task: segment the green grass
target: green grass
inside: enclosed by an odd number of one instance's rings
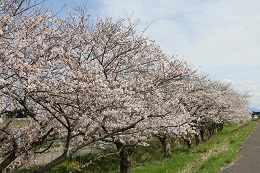
[[[260,122],[260,118],[252,118],[252,121],[259,122]]]
[[[141,173],[153,173],[157,172],[164,173],[178,173],[217,173],[221,171],[221,169],[234,161],[239,158],[238,150],[242,145],[246,138],[252,133],[255,128],[255,124],[251,122],[247,124],[234,125],[234,124],[225,125],[224,130],[213,137],[208,141],[204,143],[199,146],[195,146],[191,149],[187,149],[187,147],[181,147],[172,151],[174,154],[172,159],[165,160],[164,164],[156,161],[152,165],[139,166],[134,168],[132,172]]]
[[[12,121],[10,125],[14,126],[18,126],[22,127],[26,126],[30,124],[30,121],[28,120],[16,120],[16,119]],[[11,120],[7,119],[5,120],[4,121],[4,122],[0,124],[0,127],[3,127]]]

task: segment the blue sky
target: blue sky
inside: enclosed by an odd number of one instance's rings
[[[163,51],[170,55],[176,55],[180,58],[185,60],[196,68],[199,68],[199,72],[203,74],[209,74],[210,79],[225,82],[231,82],[236,90],[243,92],[248,92],[251,97],[249,98],[250,106],[260,109],[260,12],[260,0],[209,0],[205,1],[197,0],[112,0],[90,0],[86,1],[80,0],[46,0],[46,6],[55,11],[60,10],[63,4],[67,2],[70,5],[66,8],[70,8],[75,4],[81,5],[87,2],[86,5],[92,18],[108,16],[117,19],[119,16],[124,17],[133,13],[132,20],[140,19],[139,29],[143,29],[150,25],[146,32],[152,39],[159,43]],[[59,15],[65,17],[65,10]]]

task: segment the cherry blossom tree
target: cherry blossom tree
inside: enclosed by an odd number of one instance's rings
[[[186,62],[178,60],[176,60],[180,65],[174,69],[177,74],[178,72],[177,77],[167,81],[168,82],[160,85],[162,89],[163,94],[162,103],[165,102],[164,106],[159,106],[165,109],[168,113],[167,115],[159,119],[160,123],[157,123],[156,129],[153,133],[153,135],[157,136],[164,148],[164,157],[171,157],[171,152],[170,143],[172,137],[183,137],[189,132],[193,132],[192,125],[192,118],[189,113],[185,108],[180,101],[184,97],[186,97],[187,93],[192,87],[191,83],[188,81],[197,78],[199,81],[199,77],[194,70],[189,66],[188,66]],[[175,104],[168,104],[173,103]]]
[[[2,141],[2,155],[5,159],[1,164],[1,169],[4,169],[17,159],[24,157],[17,167],[29,162],[32,155],[46,151],[41,149],[44,144],[50,148],[54,142],[61,142],[62,155],[44,166],[37,168],[36,172],[43,172],[62,162],[73,155],[84,147],[112,136],[118,135],[122,132],[135,127],[140,122],[146,119],[150,114],[149,110],[144,108],[144,99],[141,97],[147,88],[153,87],[150,83],[149,73],[154,73],[155,67],[167,60],[155,43],[135,33],[134,27],[131,23],[126,27],[123,19],[113,22],[108,18],[104,20],[98,19],[95,26],[89,26],[88,20],[89,16],[79,16],[79,18],[71,18],[67,20],[55,19],[49,14],[35,13],[33,17],[24,12],[14,19],[10,12],[8,16],[8,26],[16,29],[7,33],[9,37],[4,36],[0,43],[7,46],[5,51],[1,52],[3,56],[1,69],[4,73],[1,82],[7,86],[0,91],[4,94],[5,103],[11,103],[8,109],[25,109],[31,119],[30,125],[23,127],[10,126],[4,130],[4,135],[12,139]],[[19,142],[15,141],[19,135]]]
[[[29,1],[22,0],[18,1],[0,1],[0,39],[0,57],[1,55],[0,64],[0,83],[1,115],[0,115],[2,119],[3,113],[7,110],[17,109],[22,108],[15,104],[9,96],[6,95],[6,91],[11,87],[17,82],[17,78],[14,77],[19,75],[19,68],[15,70],[16,66],[12,66],[15,62],[17,60],[12,58],[15,56],[17,57],[21,55],[21,47],[17,47],[18,44],[16,38],[18,38],[16,34],[24,29],[23,26],[27,25],[22,21],[24,13],[30,9],[40,4],[42,2],[36,2],[32,3]],[[21,140],[16,138],[18,137],[20,131],[27,130],[31,128],[20,129],[17,131],[15,130],[19,127],[13,127],[12,122],[13,118],[6,123],[1,124],[0,135],[1,142],[0,153],[0,157],[4,158],[0,165],[0,169],[1,171],[9,165],[17,156],[18,147],[17,142]],[[27,29],[37,26],[37,19],[35,22],[31,22]],[[25,31],[28,35],[30,30]]]
[[[102,147],[108,142],[114,143],[121,158],[121,172],[131,172],[131,155],[137,145],[142,144],[153,135],[157,135],[165,146],[165,156],[169,155],[169,140],[171,136],[181,136],[188,141],[190,135],[196,134],[194,124],[198,130],[211,127],[215,123],[231,122],[230,116],[224,116],[227,112],[232,114],[235,122],[248,119],[246,115],[246,101],[240,95],[206,81],[200,79],[194,70],[183,61],[172,59],[163,53],[156,43],[143,35],[143,31],[136,30],[137,23],[133,23],[128,19],[119,19],[115,21],[109,18],[99,19],[92,23],[89,15],[85,14],[84,9],[65,19],[55,18],[48,12],[43,14],[40,9],[36,8],[38,3],[30,5],[24,0],[17,1],[7,0],[0,2],[0,91],[1,117],[5,112],[25,111],[29,119],[27,126],[20,127],[13,124],[13,119],[0,126],[0,155],[3,159],[0,164],[0,171],[9,169],[14,170],[25,165],[30,167],[34,155],[43,153],[52,148],[53,144],[59,143],[61,153],[59,157],[48,163],[36,168],[33,172],[44,172],[70,158],[85,147],[89,146]]]
[[[219,87],[218,88],[222,89],[222,100],[219,102],[222,103],[222,108],[221,115],[220,115],[223,123],[239,123],[243,122],[248,121],[251,119],[250,111],[248,102],[248,98],[247,94],[244,94],[240,92],[234,90],[230,84],[218,83],[215,84]]]
[[[182,103],[185,107],[187,111],[189,111],[192,117],[194,117],[194,123],[197,130],[197,134],[195,134],[196,142],[199,145],[200,139],[205,141],[205,134],[207,131],[210,138],[215,132],[220,130],[223,128],[223,124],[229,122],[237,122],[248,121],[250,118],[246,98],[244,98],[238,93],[233,90],[230,85],[223,84],[218,82],[213,82],[207,79],[203,81],[194,81],[194,88],[187,96],[187,97],[182,99]],[[239,102],[241,106],[235,106]],[[233,111],[237,113],[232,115],[232,114]],[[229,117],[229,121],[227,121],[227,117]]]
[[[65,32],[69,30],[69,23],[59,19],[55,19],[48,13],[44,15],[37,10],[30,15],[32,11],[28,12],[24,9],[19,14],[13,12],[20,3],[12,3],[5,1],[1,6],[1,24],[6,27],[1,27],[1,89],[2,106],[10,110],[23,109],[27,111],[28,115],[31,119],[31,123],[25,127],[18,127],[11,124],[11,121],[1,128],[1,157],[5,159],[0,164],[1,171],[17,160],[22,161],[15,167],[18,167],[29,162],[33,153],[41,153],[47,150],[40,151],[43,145],[49,145],[49,149],[53,143],[58,140],[65,141],[64,151],[62,156],[53,163],[58,164],[67,157],[67,149],[71,143],[72,132],[71,128],[77,125],[76,121],[82,121],[73,117],[76,111],[76,115],[83,114],[87,116],[87,111],[82,108],[78,100],[88,101],[85,108],[92,109],[91,105],[96,108],[92,112],[98,111],[99,99],[103,99],[103,83],[98,74],[100,70],[96,65],[88,60],[80,62],[80,49],[77,49],[77,43],[75,38],[71,32]],[[89,127],[92,119],[87,119],[89,121],[82,125],[96,133],[97,128]],[[83,130],[79,132],[88,135]],[[79,68],[84,69],[78,73]],[[79,148],[74,149],[74,154]],[[67,131],[67,135],[61,134]],[[79,138],[76,134],[73,138]],[[71,63],[69,58],[74,59]],[[96,140],[92,139],[89,144]],[[87,117],[80,117],[84,120]],[[81,84],[81,88],[76,87]],[[79,92],[84,94],[79,96]],[[46,168],[50,169],[52,165]],[[85,91],[90,89],[93,91]],[[79,130],[82,127],[78,126]],[[10,4],[14,5],[9,7]]]
[[[179,108],[178,95],[181,96],[182,90],[186,83],[181,82],[183,78],[191,77],[195,72],[183,61],[175,60],[167,63],[157,64],[155,69],[152,72],[151,76],[147,80],[148,74],[145,72],[146,80],[142,82],[143,86],[139,88],[142,90],[138,92],[138,97],[142,98],[144,103],[143,109],[148,113],[147,118],[143,121],[137,124],[136,128],[126,131],[121,133],[120,136],[112,137],[109,142],[115,143],[121,158],[121,172],[130,172],[131,162],[131,155],[138,144],[139,145],[146,144],[147,139],[153,135],[157,135],[157,136],[162,138],[170,135],[165,132],[167,128],[168,133],[174,131],[175,135],[182,133],[183,128],[185,124],[188,124],[189,120],[188,115],[181,111],[185,111]],[[170,152],[169,143],[165,141],[165,149],[166,147],[167,158]],[[147,86],[151,86],[148,89]],[[182,128],[178,127],[182,125]],[[106,141],[109,141],[107,138]]]

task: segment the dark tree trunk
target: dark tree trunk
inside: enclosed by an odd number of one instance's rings
[[[132,165],[131,156],[134,151],[136,147],[136,145],[132,145],[127,147],[122,143],[120,141],[116,141],[115,144],[116,145],[118,152],[119,150],[120,160],[120,173],[131,173],[131,167]]]
[[[0,173],[2,173],[17,157],[19,157],[17,154],[17,150],[18,146],[14,139],[12,140],[13,142],[13,147],[10,152],[8,156],[0,163]]]
[[[164,157],[166,158],[170,158],[172,157],[171,148],[171,139],[169,137],[165,136],[161,137],[163,136],[158,136],[159,139],[164,148]]]
[[[208,129],[209,131],[209,136],[210,138],[214,135],[215,131],[214,127]]]
[[[220,130],[221,131],[222,131],[224,127],[224,123],[221,123]]]
[[[196,147],[197,146],[200,144],[200,135],[199,134],[195,134]]]
[[[184,138],[185,143],[187,144],[188,148],[192,148],[190,147],[192,146],[190,137],[186,137],[188,138]]]
[[[17,157],[15,154],[17,152],[12,152],[1,162],[0,167],[0,173],[2,173],[3,172],[5,168],[7,168],[9,164],[13,162]]]
[[[204,130],[200,130],[200,134],[202,142],[203,141],[205,141],[205,131]]]
[[[211,138],[212,136],[212,130],[210,129],[208,129],[209,133],[208,138]]]
[[[218,129],[217,127],[218,132],[222,131],[223,129],[223,123],[219,123],[221,124],[218,124]]]
[[[55,166],[56,166],[61,163],[68,159],[68,156],[65,154],[63,154],[57,158],[49,163],[43,166],[39,167],[34,170],[31,171],[31,173],[41,173],[45,172],[49,170]]]
[[[217,127],[217,132],[220,132],[221,130],[221,124],[218,124]]]
[[[167,158],[171,158],[172,157],[171,148],[171,139],[168,137],[166,137],[164,147],[164,157]]]
[[[68,128],[67,141],[66,139],[65,147],[62,154],[58,157],[52,161],[43,166],[41,166],[31,171],[31,173],[42,173],[47,171],[54,167],[63,162],[69,158],[71,158],[72,155],[75,154],[76,150],[74,153],[72,151],[69,155],[69,146],[71,145],[69,145],[71,141],[71,130],[72,129]],[[42,137],[46,138],[53,129],[53,128],[49,130],[47,134]]]
[[[210,137],[210,133],[209,129],[207,129],[203,132],[206,132],[204,133],[206,137],[207,135],[207,139],[211,138]]]
[[[212,129],[212,135],[213,137],[216,133],[217,125],[215,124],[213,124],[212,127],[211,131]]]

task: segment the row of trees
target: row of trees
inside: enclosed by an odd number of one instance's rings
[[[115,21],[109,18],[101,19],[91,22],[90,16],[86,14],[80,7],[77,12],[66,19],[60,19],[38,8],[40,3],[23,0],[2,0],[0,4],[0,97],[1,115],[2,119],[6,114],[23,110],[30,119],[30,124],[21,127],[13,125],[13,118],[0,123],[0,170],[16,170],[23,166],[31,166],[33,155],[44,153],[56,143],[60,143],[61,155],[51,162],[36,168],[33,172],[44,172],[70,158],[86,146],[105,147],[108,143],[115,146],[121,158],[120,168],[122,172],[131,172],[131,155],[137,145],[143,145],[152,136],[158,137],[165,148],[165,157],[170,157],[170,139],[175,136],[182,137],[190,147],[191,145],[191,137],[195,137],[198,145],[203,138],[206,131],[211,135],[222,128],[224,123],[234,123],[248,120],[250,116],[246,98],[233,90],[227,85],[211,81],[205,77],[198,75],[185,61],[176,59],[168,56],[162,52],[159,46],[136,29],[136,23],[132,23],[129,19],[119,19]]]

